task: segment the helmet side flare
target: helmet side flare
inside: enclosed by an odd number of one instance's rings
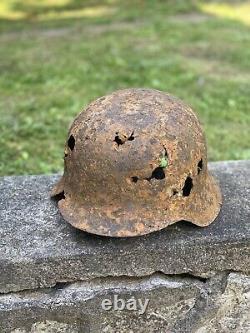
[[[59,209],[64,218],[75,227],[94,234],[117,237],[123,237],[141,235],[155,231],[181,220],[186,220],[200,226],[209,225],[219,213],[221,204],[221,194],[219,188],[214,179],[207,170],[207,155],[205,138],[199,120],[193,111],[181,101],[171,95],[157,90],[136,88],[120,90],[96,100],[77,116],[70,129],[65,149],[64,175],[52,191],[52,197],[64,191],[64,198],[58,202]]]

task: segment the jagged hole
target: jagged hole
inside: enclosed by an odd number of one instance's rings
[[[137,182],[139,179],[140,178],[136,176],[132,176],[134,177],[131,177],[132,182],[137,183]]]
[[[73,135],[70,135],[69,139],[68,140],[68,147],[69,147],[72,152],[75,146],[75,139]]]
[[[188,176],[185,181],[185,182],[184,186],[182,190],[183,194],[183,196],[189,196],[191,192],[193,185],[193,181],[191,177],[189,176]]]
[[[65,195],[64,191],[63,191],[59,193],[54,196],[54,199],[58,202],[63,199],[65,199]]]
[[[203,167],[203,160],[201,159],[198,163],[197,167],[198,173],[198,174],[202,171]]]
[[[173,189],[172,192],[173,196],[174,196],[179,193],[178,192],[176,189]]]
[[[118,146],[124,144],[125,142],[120,138],[118,133],[117,132],[114,140],[114,142],[116,142]]]
[[[134,136],[134,130],[128,138],[128,141],[133,141],[135,139]]]
[[[149,180],[154,179],[161,180],[165,178],[165,173],[162,167],[158,167],[154,169],[150,178],[149,179]]]
[[[116,132],[116,136],[115,137],[114,142],[116,142],[118,146],[121,145],[122,145],[127,141],[133,141],[135,139],[134,134],[134,130],[128,138],[127,135],[123,134],[119,134],[119,132]]]
[[[165,173],[163,168],[159,167],[158,167],[156,168],[152,171],[152,172],[151,176],[147,178],[142,178],[142,180],[146,180],[150,182],[152,179],[161,180],[165,178]],[[133,176],[132,178],[131,176],[131,181],[135,183],[136,183],[141,179],[137,176]]]

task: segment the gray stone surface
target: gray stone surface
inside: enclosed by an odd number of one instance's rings
[[[180,274],[185,273],[197,276],[207,277],[222,271],[233,271],[250,272],[250,161],[210,163],[211,169],[221,184],[224,200],[222,211],[214,223],[205,228],[200,228],[186,222],[180,222],[161,231],[141,237],[126,239],[114,239],[94,236],[75,229],[65,222],[58,212],[56,203],[49,198],[49,192],[59,176],[35,176],[3,177],[0,181],[0,292],[5,293],[13,291],[50,287],[59,282],[78,281],[100,277],[119,276],[147,276],[157,272],[162,272],[166,274]]]
[[[250,277],[237,273],[219,274],[203,282],[194,278],[184,277],[172,277],[156,274],[146,278],[105,278],[70,284],[63,286],[31,292],[27,291],[0,296],[0,333],[7,333],[110,333],[152,333],[156,332],[163,333],[218,333],[248,333],[250,329]],[[126,310],[120,311],[112,309],[108,311],[103,310],[101,305],[104,299],[110,299],[113,303],[114,295],[127,301],[132,298],[149,301],[145,314],[141,314],[137,311]]]
[[[66,333],[68,328],[80,333],[95,333],[102,332],[115,333],[140,332],[145,333],[146,326],[148,326],[148,332],[156,332],[170,328],[169,322],[174,326],[178,318],[184,318],[185,314],[193,307],[197,298],[199,298],[203,287],[201,281],[195,282],[187,278],[168,278],[159,273],[148,278],[126,278],[106,279],[71,284],[57,289],[53,288],[48,290],[43,290],[30,293],[26,291],[16,294],[0,296],[0,327],[4,333],[15,332],[17,329],[25,332],[31,332],[38,326],[44,325],[49,331],[49,326],[52,325],[65,328],[61,331]],[[136,311],[122,310],[124,311],[111,310],[107,311],[102,309],[102,301],[105,299],[113,300],[114,295],[119,295],[119,298],[127,300],[133,296],[142,300],[149,299],[149,304],[146,312],[142,316]]]
[[[218,333],[216,332],[225,333],[231,332],[242,333],[250,333],[250,277],[234,273],[230,273],[228,277],[224,292],[219,295],[215,298],[214,308],[215,310],[212,315],[207,312],[199,323],[198,327],[196,327],[196,333]]]

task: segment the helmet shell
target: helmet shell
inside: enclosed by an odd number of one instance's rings
[[[54,189],[51,195],[57,195],[63,191],[65,197],[58,202],[60,211],[65,219],[75,227],[99,235],[122,237],[141,235],[155,231],[181,220],[187,220],[199,226],[207,226],[214,220],[220,211],[221,201],[221,195],[220,190],[214,179],[209,173],[207,167],[207,154],[205,138],[199,121],[192,109],[176,98],[167,93],[150,89],[124,89],[100,98],[93,102],[77,116],[70,128],[65,146],[64,175]]]

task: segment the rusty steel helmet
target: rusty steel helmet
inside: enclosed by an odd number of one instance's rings
[[[64,175],[54,188],[52,192],[52,197],[63,193],[62,199],[58,201],[59,209],[65,220],[75,227],[94,234],[118,237],[142,235],[164,228],[169,225],[181,220],[189,221],[199,226],[207,226],[214,220],[220,211],[221,201],[220,189],[207,169],[207,155],[205,138],[199,120],[193,111],[180,100],[166,93],[153,89],[122,89],[93,102],[77,116],[70,128],[65,147],[65,164]]]

